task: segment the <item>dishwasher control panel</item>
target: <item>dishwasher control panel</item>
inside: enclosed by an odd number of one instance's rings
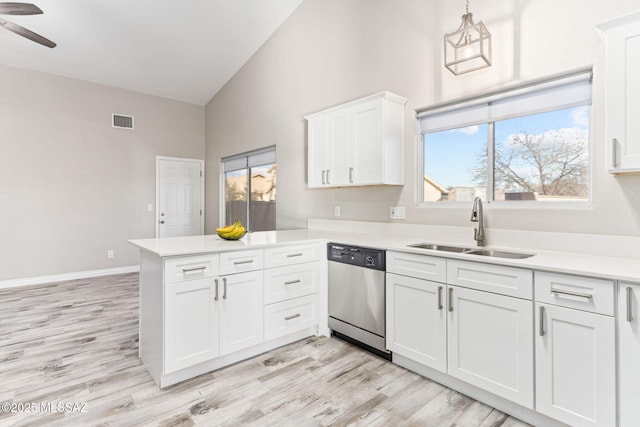
[[[329,243],[327,247],[327,259],[330,261],[339,262],[352,265],[379,270],[384,271],[386,267],[385,262],[385,251],[381,249],[348,245],[337,243]]]

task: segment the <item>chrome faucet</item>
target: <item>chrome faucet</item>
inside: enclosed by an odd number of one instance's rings
[[[476,240],[478,246],[485,246],[485,235],[483,221],[483,211],[481,198],[477,196],[474,198],[470,222],[478,222],[478,227],[474,229],[474,240]]]

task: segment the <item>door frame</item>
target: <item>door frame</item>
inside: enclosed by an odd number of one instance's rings
[[[205,161],[201,159],[177,157],[163,156],[156,155],[156,180],[155,199],[154,228],[155,230],[154,235],[157,239],[159,236],[159,223],[160,219],[159,214],[160,180],[160,162],[164,160],[169,161],[176,161],[196,163],[200,165],[201,175],[201,192],[200,196],[201,202],[201,207],[200,224],[202,235],[205,234],[204,226],[205,206]]]

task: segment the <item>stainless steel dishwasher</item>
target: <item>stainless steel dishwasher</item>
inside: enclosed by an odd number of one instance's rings
[[[386,349],[385,290],[385,251],[373,248],[353,246],[337,243],[329,243],[327,248],[328,266],[328,324],[335,335],[362,347],[384,358],[391,359],[391,353]]]

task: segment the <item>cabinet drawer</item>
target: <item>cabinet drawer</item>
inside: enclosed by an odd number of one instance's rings
[[[265,250],[265,258],[264,263],[266,268],[285,266],[294,264],[298,264],[320,260],[321,246],[316,244],[310,244],[308,245],[300,245],[281,247],[271,248]]]
[[[172,283],[215,276],[219,274],[219,258],[218,254],[207,254],[207,255],[180,257],[165,259],[165,283]]]
[[[596,313],[612,316],[614,315],[614,296],[615,288],[613,280],[598,279],[562,274],[535,271],[535,295],[536,301]]]
[[[265,340],[274,339],[301,330],[318,325],[319,318],[319,296],[316,294],[265,306]]]
[[[264,271],[265,285],[265,304],[269,304],[287,300],[319,292],[320,286],[320,264],[317,260],[316,262],[268,269]]]
[[[408,253],[387,251],[386,256],[386,260],[387,272],[443,283],[446,282],[446,266],[447,260],[444,258]]]
[[[220,274],[223,275],[232,274],[242,272],[258,270],[263,268],[263,250],[249,250],[245,251],[226,252],[220,254]]]
[[[527,299],[533,299],[533,272],[529,270],[504,266],[463,261],[449,259],[447,262],[447,275],[448,283],[474,289],[510,296]]]

